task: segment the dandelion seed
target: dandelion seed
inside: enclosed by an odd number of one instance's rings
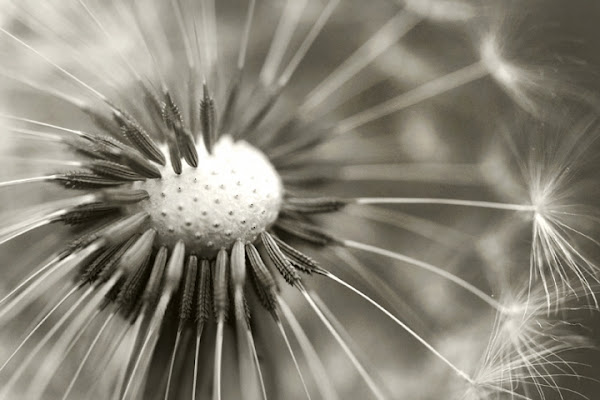
[[[407,349],[418,346],[466,389],[466,396],[493,393],[534,400],[520,384],[534,388],[543,400],[545,387],[562,390],[551,367],[575,376],[559,356],[578,343],[553,344],[555,326],[541,312],[559,311],[569,293],[595,299],[596,265],[577,245],[574,237],[595,240],[569,222],[561,189],[571,176],[570,164],[561,159],[556,171],[539,161],[531,170],[529,203],[455,194],[397,194],[398,181],[478,189],[491,181],[480,161],[413,164],[383,161],[360,163],[345,153],[346,165],[312,164],[310,155],[367,125],[491,76],[521,104],[531,109],[521,69],[503,59],[492,41],[485,41],[479,58],[385,100],[385,95],[343,117],[326,112],[330,102],[416,29],[439,20],[467,21],[477,10],[464,2],[440,0],[387,5],[392,12],[363,5],[365,13],[387,14],[386,19],[318,81],[305,82],[303,75],[321,64],[311,56],[352,7],[338,0],[321,3],[288,0],[274,19],[272,6],[249,0],[239,15],[215,0],[117,3],[78,0],[68,7],[24,5],[14,24],[0,23],[2,42],[16,59],[0,73],[16,87],[32,92],[28,107],[8,106],[0,116],[10,137],[35,147],[30,156],[4,160],[48,167],[45,171],[0,179],[0,194],[45,192],[61,197],[7,212],[0,228],[0,245],[7,246],[49,232],[48,226],[68,225],[68,239],[0,299],[0,327],[16,328],[29,310],[43,305],[22,337],[2,355],[0,400],[14,398],[24,391],[29,399],[58,398],[167,399],[288,398],[291,391],[302,398],[347,398],[348,390],[330,378],[335,372],[314,339],[314,329],[326,329],[360,378],[354,382],[376,399],[394,398],[352,338],[352,333],[316,292],[329,283],[342,303],[356,297],[368,316],[375,307],[397,336],[407,334]],[[443,265],[393,249],[384,237],[365,242],[351,231],[371,220],[395,229],[402,228],[449,248],[464,247],[475,235],[431,218],[397,212],[391,207],[420,207],[426,210],[454,209],[486,215],[527,215],[533,225],[529,288],[516,307],[488,292],[488,287]],[[497,316],[494,333],[479,369],[465,369],[440,349],[427,331],[433,324],[394,288],[393,279],[412,275],[406,267],[449,284],[476,299]],[[380,193],[323,189],[315,182],[334,184],[380,181],[391,187]],[[275,384],[284,364],[294,371],[281,395]],[[87,35],[108,48],[86,58]],[[366,255],[387,268],[380,276],[358,258]],[[56,26],[40,12],[48,9],[68,26]],[[50,116],[54,108],[64,110],[73,119]],[[43,154],[45,145],[61,152],[58,158]],[[24,61],[45,72],[39,75],[19,63]],[[35,111],[36,100],[46,105],[48,113]],[[307,326],[303,313],[309,311],[314,324]],[[335,256],[335,262],[322,262],[328,251]],[[354,271],[357,284],[344,275]],[[306,95],[296,99],[299,85]]]
[[[576,296],[563,297],[552,314],[547,312],[545,295],[542,290],[530,294],[526,288],[522,293],[507,300],[506,308],[511,311],[496,318],[494,329],[472,386],[468,391],[466,398],[477,398],[494,394],[504,394],[522,399],[545,398],[547,389],[552,389],[563,399],[563,393],[572,391],[561,386],[559,382],[565,377],[571,376],[580,378],[576,370],[579,366],[577,362],[569,360],[569,354],[579,349],[589,348],[590,344],[586,338],[577,333],[573,324],[561,320],[561,313],[573,306],[572,301]]]

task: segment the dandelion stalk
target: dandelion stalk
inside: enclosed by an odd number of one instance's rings
[[[358,204],[432,204],[449,205],[469,207],[483,208],[503,210],[520,211],[532,212],[536,211],[536,207],[532,205],[527,205],[504,203],[471,200],[451,199],[427,198],[358,198],[354,200]]]
[[[347,118],[339,122],[334,130],[334,134],[341,134],[346,133],[372,121],[409,107],[426,100],[437,96],[451,90],[485,77],[490,74],[484,63],[479,61],[470,65],[434,80],[385,102]]]
[[[344,246],[394,259],[425,270],[437,275],[455,284],[476,296],[495,309],[501,312],[504,312],[504,307],[496,300],[478,288],[453,274],[441,268],[405,255],[367,244],[345,239],[343,242]]]
[[[365,381],[377,399],[382,400],[386,398],[381,392],[379,388],[372,379],[368,373],[344,340],[331,324],[331,323],[325,316],[319,307],[315,303],[310,294],[305,290],[300,289],[306,300],[322,322],[334,337],[358,371],[361,376]]]

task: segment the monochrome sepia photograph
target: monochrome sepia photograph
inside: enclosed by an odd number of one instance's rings
[[[600,0],[0,0],[0,400],[600,400]]]

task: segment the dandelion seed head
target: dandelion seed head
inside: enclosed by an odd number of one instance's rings
[[[579,344],[574,339],[557,346],[553,338],[573,338],[550,313],[548,283],[514,297],[483,287],[471,260],[471,244],[478,246],[484,261],[504,269],[523,226],[534,224],[533,269],[540,277],[553,270],[558,281],[566,263],[577,276],[582,259],[562,230],[565,178],[545,180],[539,162],[531,175],[529,202],[509,185],[494,187],[500,198],[511,197],[512,204],[482,199],[431,197],[382,197],[399,190],[414,191],[402,179],[419,181],[416,189],[468,183],[468,192],[486,192],[479,184],[507,182],[513,165],[499,153],[483,159],[464,149],[466,142],[450,137],[451,127],[436,112],[402,112],[491,76],[524,108],[538,109],[543,80],[517,58],[508,56],[498,35],[486,36],[480,49],[481,60],[467,61],[446,75],[434,64],[445,55],[432,47],[430,57],[414,49],[412,28],[428,30],[441,22],[468,20],[481,10],[471,0],[409,0],[380,6],[336,0],[267,2],[159,1],[110,2],[78,0],[63,7],[23,3],[23,15],[0,32],[11,48],[9,81],[33,94],[1,119],[17,134],[43,138],[74,159],[63,162],[81,169],[0,182],[0,189],[38,185],[60,190],[62,196],[85,193],[66,203],[50,202],[22,213],[0,227],[0,244],[55,223],[68,224],[70,238],[51,248],[56,252],[0,300],[0,320],[9,324],[30,306],[50,300],[31,333],[0,361],[0,400],[14,393],[33,399],[49,398],[57,385],[59,398],[210,398],[284,398],[320,391],[320,398],[363,398],[359,385],[379,399],[394,398],[400,390],[412,392],[411,398],[440,398],[436,384],[421,390],[423,381],[440,381],[445,389],[466,388],[465,398],[489,399],[512,393],[513,386],[542,379],[547,359]],[[486,218],[469,218],[468,224],[446,219],[435,207],[466,207],[476,211],[525,215],[530,218],[480,240],[470,232]],[[375,309],[404,334],[389,334],[418,344],[431,355],[420,362],[420,350],[408,348],[402,363],[387,362],[390,344],[364,328],[362,318]],[[353,21],[371,23],[376,13],[386,18],[367,40],[346,37],[346,29],[361,29]],[[405,233],[421,235],[434,243],[407,240],[365,223],[365,214],[393,229],[413,226]],[[382,142],[376,131],[392,113],[401,121]],[[383,363],[397,386],[390,394],[376,372]],[[342,351],[317,334],[310,317],[325,328]],[[482,302],[472,310],[449,285]],[[482,331],[491,325],[492,312],[499,311],[489,345]],[[320,298],[325,281],[341,290]],[[435,212],[417,218],[409,212],[422,206]],[[98,373],[97,387],[85,387],[85,376]],[[45,115],[57,102],[63,116]],[[358,188],[353,179],[361,175],[369,184]],[[345,280],[345,273],[357,273],[356,285]],[[357,341],[382,351],[363,352]],[[367,357],[386,353],[373,367]],[[446,334],[433,339],[433,330],[442,326]],[[372,212],[345,213],[371,205]],[[405,165],[380,163],[386,156]],[[336,257],[332,263],[321,260],[331,251]],[[556,298],[573,282],[566,278]],[[382,177],[385,185],[380,194],[375,185]],[[418,301],[404,304],[404,292]],[[468,116],[478,109],[467,100]],[[462,32],[459,23],[442,27]],[[355,294],[364,307],[344,296]],[[373,257],[357,258],[352,252],[363,252]],[[409,207],[403,215],[391,207]],[[589,295],[591,287],[573,293]],[[32,160],[45,150],[28,153]],[[390,267],[379,272],[371,264]],[[432,39],[414,41],[429,46]],[[337,63],[327,74],[330,60]],[[361,111],[372,100],[378,103]]]
[[[548,48],[560,34],[550,25],[532,25],[528,16],[527,7],[518,15],[508,12],[504,4],[498,3],[497,14],[484,31],[477,31],[481,61],[493,78],[515,104],[537,119],[556,124],[562,124],[569,119],[574,123],[582,116],[597,112],[598,102],[596,94],[589,90],[589,84],[585,68],[586,62],[574,54],[560,54],[554,49]],[[575,48],[574,43],[569,41],[568,46]],[[534,41],[539,42],[534,46],[530,43]],[[563,37],[555,42],[567,40]]]
[[[595,212],[586,203],[582,194],[590,189],[581,179],[582,167],[586,159],[585,152],[596,139],[594,124],[589,118],[585,118],[572,126],[568,127],[541,130],[532,135],[527,157],[528,162],[522,165],[522,173],[529,190],[530,201],[534,208],[533,219],[533,240],[531,260],[531,274],[540,280],[545,288],[547,297],[553,296],[557,301],[567,293],[582,295],[581,288],[588,299],[597,305],[593,287],[597,281],[598,268],[595,262],[584,249],[583,243],[598,244],[589,234],[589,228],[584,215],[594,216]]]
[[[544,391],[548,388],[561,392],[560,379],[566,376],[579,377],[574,367],[577,363],[573,362],[569,353],[575,349],[588,348],[591,344],[574,329],[575,325],[562,319],[563,312],[569,309],[571,300],[576,299],[575,295],[565,295],[551,312],[547,308],[547,299],[543,289],[537,287],[533,289],[525,288],[518,293],[508,289],[503,297],[504,310],[497,315],[492,334],[475,375],[475,383],[467,390],[465,399],[485,399],[494,396],[510,398],[530,399],[532,393]]]
[[[167,166],[160,168],[162,178],[135,183],[133,187],[148,191],[149,199],[131,207],[132,212],[143,210],[150,215],[152,226],[158,231],[157,244],[172,246],[179,240],[183,240],[187,249],[201,257],[213,257],[220,248],[230,249],[234,241],[238,239],[245,243],[254,241],[257,235],[269,227],[276,220],[282,201],[283,190],[279,176],[266,157],[258,150],[244,141],[233,142],[230,138],[225,136],[216,144],[213,155],[208,154],[202,145],[197,147],[199,159],[197,168],[184,168],[181,174],[175,174],[167,160]]]

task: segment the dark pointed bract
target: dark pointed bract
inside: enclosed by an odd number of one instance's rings
[[[123,134],[130,142],[137,149],[152,160],[162,165],[165,165],[166,161],[163,154],[155,143],[146,132],[142,126],[130,116],[116,110],[113,115],[115,119],[119,124]]]
[[[215,108],[214,101],[209,92],[206,83],[203,86],[203,98],[200,103],[200,122],[202,133],[204,143],[208,152],[212,154],[213,148],[217,138],[217,133],[215,127]]]

